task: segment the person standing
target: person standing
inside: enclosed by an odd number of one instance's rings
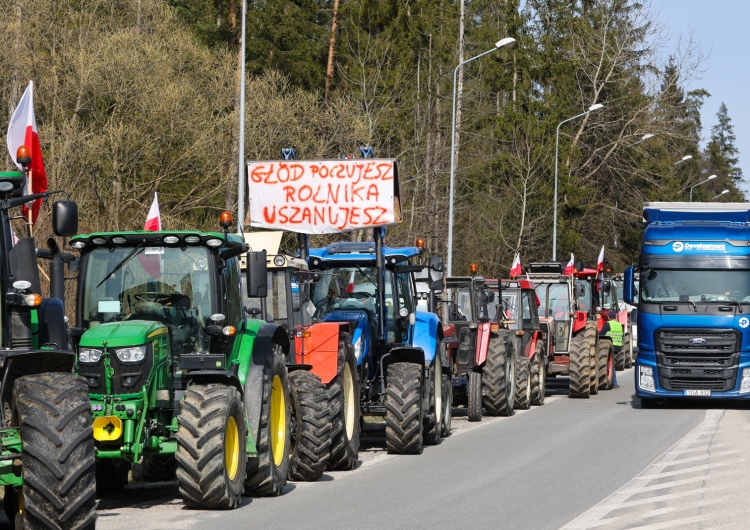
[[[605,322],[604,323],[599,333],[599,337],[606,337],[612,340],[613,348],[616,358],[622,350],[624,333],[622,324],[616,320],[616,313],[612,311],[603,310],[601,314]],[[619,385],[617,384],[616,367],[613,371],[613,388],[619,388]]]

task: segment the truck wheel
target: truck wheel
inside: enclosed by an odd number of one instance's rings
[[[420,454],[423,449],[423,429],[422,392],[421,388],[422,374],[422,367],[414,363],[400,362],[389,365],[386,382],[386,445],[389,453],[406,454]]]
[[[483,370],[484,406],[489,416],[509,416],[513,414],[515,382],[515,353],[511,349],[508,332],[502,329],[497,336],[490,336],[487,358]]]
[[[613,386],[614,356],[614,350],[611,342],[607,340],[600,340],[597,351],[598,363],[599,368],[598,375],[598,388],[604,390],[611,390]]]
[[[424,418],[424,426],[423,428],[425,445],[436,445],[440,443],[442,439],[442,429],[443,401],[444,397],[442,393],[442,370],[440,364],[440,357],[436,355],[434,362],[429,368],[426,380],[425,389],[425,393],[429,393],[427,400],[429,407],[428,411]]]
[[[342,340],[339,344],[339,354],[342,359],[340,371],[329,386],[328,391],[332,417],[332,440],[331,451],[328,468],[332,470],[352,470],[357,463],[360,440],[360,419],[361,415],[360,400],[360,387],[355,355],[350,341]]]
[[[317,375],[305,370],[296,370],[289,374],[291,414],[291,446],[288,479],[298,481],[317,481],[323,474],[328,465],[331,443],[331,434],[332,430],[327,390]]]
[[[474,371],[468,373],[468,420],[471,422],[481,421],[482,417],[482,374],[479,372],[473,372]]]
[[[247,430],[245,409],[238,389],[222,384],[194,384],[185,391],[178,416],[179,429],[177,433],[178,450],[176,454],[177,468],[176,474],[180,493],[186,506],[201,509],[233,509],[239,506],[245,473]]]
[[[569,398],[588,398],[590,390],[590,364],[589,345],[583,333],[580,333],[571,339],[569,351]]]
[[[23,511],[20,528],[69,528],[94,529],[96,516],[95,455],[88,387],[85,380],[68,373],[45,373],[21,377],[14,382],[13,401],[22,440],[23,494]]]
[[[531,381],[530,362],[528,358],[522,356],[516,358],[516,370],[515,393],[514,408],[520,410],[528,410],[530,407],[531,391]]]
[[[633,356],[632,341],[630,332],[626,332],[623,337],[622,354],[624,361],[624,369],[631,368],[633,363]]]
[[[290,426],[289,383],[287,370],[284,364],[281,345],[272,344],[273,352],[272,361],[264,367],[263,385],[261,401],[261,409],[256,446],[258,455],[247,459],[247,476],[244,486],[244,494],[256,496],[278,496],[287,482],[290,456]]]
[[[177,462],[174,454],[167,454],[163,455],[144,455],[142,462],[142,477],[145,482],[156,482],[169,481],[175,479],[176,475]]]
[[[444,373],[441,378],[442,384],[442,389],[444,408],[442,426],[441,426],[443,438],[447,438],[451,433],[453,396],[451,380],[450,376]]]
[[[530,366],[531,374],[531,405],[540,406],[544,404],[546,389],[546,365],[544,361],[544,353],[542,343],[537,343],[536,354],[532,357]]]

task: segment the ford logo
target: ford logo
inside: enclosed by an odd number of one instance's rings
[[[696,337],[698,338],[690,338],[687,342],[691,345],[703,345],[707,343],[707,339],[700,337]]]

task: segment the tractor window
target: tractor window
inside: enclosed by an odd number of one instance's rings
[[[286,284],[286,270],[276,270],[269,273],[271,280],[268,285],[268,296],[266,300],[267,318],[267,322],[273,322],[283,327],[288,327],[288,304]]]
[[[455,308],[458,317],[454,320],[466,320],[471,321],[473,313],[470,288],[466,287],[455,290],[454,300]]]
[[[413,288],[412,277],[410,273],[399,273],[395,275],[397,283],[397,289],[399,300],[399,308],[404,307],[408,309],[410,313],[414,311],[413,300]]]
[[[523,291],[522,295],[523,317],[523,329],[539,329],[538,312],[533,310],[537,300],[532,295],[532,291]]]
[[[513,322],[512,324],[508,324],[508,329],[520,329],[519,314],[519,300],[516,292],[505,290],[503,292],[503,310],[504,318]]]
[[[227,322],[232,324],[237,325],[243,317],[241,300],[242,300],[241,294],[239,264],[238,258],[233,258],[228,260],[225,272],[227,281],[226,286],[227,318]]]

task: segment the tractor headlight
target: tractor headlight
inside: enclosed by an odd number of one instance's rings
[[[361,335],[354,345],[354,350],[355,358],[358,359],[360,358],[362,351],[364,339]]]
[[[142,345],[140,346],[136,346],[124,348],[116,349],[115,353],[119,360],[125,363],[132,363],[141,361],[145,358],[146,354],[146,345]]]
[[[100,361],[102,355],[102,351],[97,349],[80,349],[78,359],[80,363],[96,363]]]

